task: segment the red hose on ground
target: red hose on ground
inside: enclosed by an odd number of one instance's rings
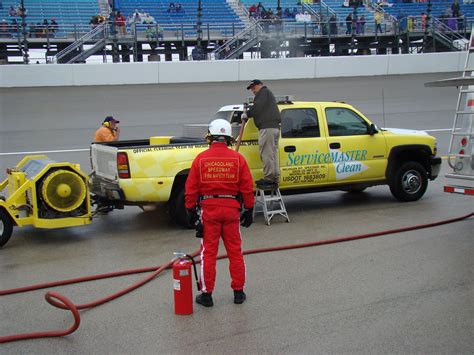
[[[150,275],[126,288],[113,294],[95,301],[80,305],[75,305],[67,298],[57,293],[51,292],[46,293],[45,298],[48,303],[58,308],[70,310],[73,314],[75,322],[71,327],[65,330],[61,330],[42,332],[27,333],[0,337],[0,343],[4,343],[21,340],[50,337],[58,337],[68,335],[72,333],[79,327],[80,321],[80,316],[78,310],[97,306],[117,298],[136,289],[152,280],[156,277],[163,271],[171,267],[173,260],[158,267],[152,267],[128,270],[72,279],[29,286],[5,290],[0,290],[0,296],[2,296],[57,286],[109,278],[140,273],[154,271]],[[255,249],[248,250],[243,252],[244,255],[309,247],[351,241],[361,239],[434,227],[461,221],[474,216],[474,212],[466,215],[451,219],[424,224],[353,236],[299,244]],[[217,260],[227,258],[226,254],[217,256]],[[194,257],[198,255],[199,251],[190,254]]]

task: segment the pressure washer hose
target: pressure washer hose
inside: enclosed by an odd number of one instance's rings
[[[148,272],[152,272],[151,274],[139,281],[126,288],[115,293],[95,301],[79,305],[76,305],[66,297],[56,292],[47,292],[45,296],[46,301],[55,307],[71,311],[74,317],[74,323],[69,329],[28,333],[5,336],[0,337],[0,343],[4,343],[28,339],[65,336],[74,332],[80,326],[80,319],[79,310],[95,307],[110,301],[128,293],[142,286],[158,276],[161,272],[172,267],[173,261],[170,261],[160,266],[127,270],[72,279],[34,285],[12,289],[0,290],[0,296],[14,294],[64,285],[121,276]],[[474,212],[455,218],[424,224],[394,229],[359,235],[291,245],[245,250],[244,255],[293,249],[324,245],[344,242],[398,233],[439,226],[461,221],[474,216]],[[217,260],[227,258],[227,254],[217,256]],[[199,250],[190,255],[194,257],[199,254]]]

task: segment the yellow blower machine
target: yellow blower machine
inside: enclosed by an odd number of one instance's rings
[[[0,247],[6,244],[11,236],[14,226],[20,226],[32,225],[38,228],[61,228],[89,224],[92,218],[87,174],[81,171],[79,165],[66,162],[58,162],[51,160],[45,155],[25,156],[14,168],[7,169],[7,178],[0,183]]]

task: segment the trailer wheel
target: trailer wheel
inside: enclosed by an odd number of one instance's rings
[[[394,197],[403,202],[409,202],[419,200],[425,193],[428,185],[428,181],[426,169],[418,162],[411,161],[402,164],[396,171],[394,175],[390,180],[389,186]]]
[[[185,206],[185,190],[184,186],[179,186],[173,194],[172,198],[170,199],[169,206],[169,213],[171,218],[173,222],[184,227],[189,228],[194,227],[189,224],[189,220]]]
[[[11,236],[13,229],[13,223],[10,217],[4,210],[0,209],[0,247],[3,247],[9,240]]]

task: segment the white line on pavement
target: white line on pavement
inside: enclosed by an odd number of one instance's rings
[[[84,149],[80,149],[60,150],[41,151],[21,152],[12,152],[0,153],[0,156],[17,155],[32,155],[48,153],[60,153],[79,152],[83,152],[91,150],[89,148],[85,148]]]

